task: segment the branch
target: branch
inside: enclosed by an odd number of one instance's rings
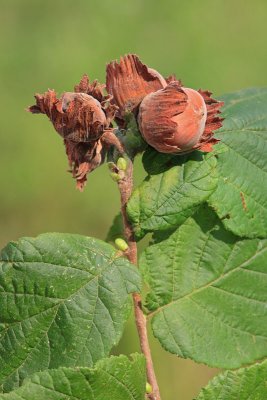
[[[142,310],[142,300],[140,294],[134,292],[133,297],[136,327],[138,332],[141,350],[146,359],[147,379],[152,388],[152,393],[148,394],[148,398],[151,400],[160,400],[160,393],[154,369],[147,333],[147,319]],[[128,165],[125,177],[118,182],[121,198],[121,211],[123,219],[124,231],[125,238],[127,241],[129,247],[126,253],[128,260],[137,266],[137,245],[134,237],[134,233],[131,225],[128,220],[126,210],[127,204],[132,192],[133,186],[133,163],[128,159]]]

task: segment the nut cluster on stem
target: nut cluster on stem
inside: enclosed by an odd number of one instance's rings
[[[211,98],[211,92],[183,87],[182,82],[172,75],[164,79],[160,73],[146,66],[134,55],[128,55],[121,58],[119,62],[111,62],[107,67],[107,89],[112,97],[111,102],[118,107],[115,117],[120,128],[125,126],[125,115],[130,111],[135,115],[141,134],[146,142],[160,152],[178,154],[184,154],[198,149],[207,152],[212,151],[212,146],[220,140],[214,138],[214,131],[222,126],[222,120],[219,116],[223,103]]]
[[[74,92],[65,92],[58,98],[54,90],[49,90],[43,94],[35,94],[36,104],[27,109],[34,114],[46,114],[52,123],[55,129],[63,138],[71,172],[77,183],[77,188],[82,191],[87,180],[87,175],[103,163],[107,157],[110,148],[115,147],[120,155],[125,154],[121,142],[127,143],[127,138],[120,136],[121,132],[127,132],[127,126],[129,113],[134,116],[140,134],[147,144],[155,148],[158,152],[180,154],[187,153],[197,149],[207,152],[212,151],[212,146],[218,142],[214,135],[214,131],[222,126],[222,120],[218,115],[223,104],[213,99],[210,92],[187,88],[173,75],[165,78],[157,71],[143,64],[136,55],[130,54],[121,58],[119,62],[113,61],[108,64],[106,70],[106,85],[100,83],[96,80],[90,83],[88,76],[84,75],[79,84],[74,86]],[[136,150],[127,148],[129,155],[136,154],[140,149],[138,143],[129,141],[131,147],[137,146]],[[119,128],[120,132],[114,126],[115,122]]]

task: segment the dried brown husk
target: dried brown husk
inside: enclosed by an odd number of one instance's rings
[[[73,176],[77,181],[77,187],[82,190],[86,181],[87,174],[92,171],[103,162],[106,150],[101,141],[101,138],[105,132],[110,132],[110,130],[117,107],[110,103],[110,95],[104,94],[104,86],[97,81],[90,82],[88,76],[84,75],[79,84],[75,86],[74,92],[65,92],[59,99],[54,90],[49,90],[42,94],[35,94],[36,104],[27,109],[34,114],[39,113],[47,115],[57,132],[63,137],[67,155]]]
[[[106,72],[106,87],[109,94],[113,97],[112,101],[118,107],[117,118],[123,121],[126,112],[135,112],[144,97],[148,94],[163,88],[167,84],[164,78],[155,70],[150,68],[141,62],[137,55],[130,54],[123,57],[121,57],[119,62],[113,61],[107,65]]]

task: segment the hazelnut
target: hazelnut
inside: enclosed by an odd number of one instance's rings
[[[224,103],[218,102],[210,97],[210,92],[197,91],[189,88],[182,87],[180,81],[173,81],[164,88],[149,94],[144,98],[139,107],[138,122],[140,131],[146,142],[160,152],[165,153],[187,153],[197,149],[205,151],[212,151],[212,145],[219,141],[213,137],[213,131],[222,126],[222,119],[216,115],[220,113],[219,109]]]

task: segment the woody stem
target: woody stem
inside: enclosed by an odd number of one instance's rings
[[[142,309],[142,300],[140,294],[134,292],[133,297],[134,309],[136,326],[138,332],[141,350],[145,357],[146,363],[147,379],[152,388],[152,393],[148,394],[148,398],[151,400],[160,400],[160,393],[154,369],[148,337],[147,330],[147,318]],[[129,247],[126,254],[129,261],[137,266],[137,245],[134,236],[133,229],[127,217],[126,208],[133,189],[133,164],[129,159],[127,170],[124,178],[120,180],[118,184],[121,198],[121,210],[123,221],[125,238],[127,241]]]

